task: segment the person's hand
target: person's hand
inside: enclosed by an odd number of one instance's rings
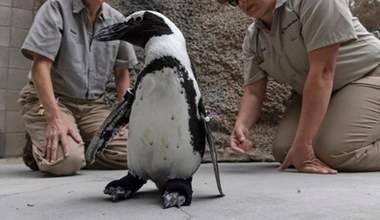
[[[73,140],[79,144],[81,142],[81,138],[78,133],[74,130],[69,128],[65,121],[62,119],[58,119],[48,123],[45,139],[46,143],[44,151],[44,158],[50,162],[54,162],[57,158],[58,148],[59,145],[62,148],[64,156],[67,157],[69,154],[69,149],[67,141],[68,136],[69,136],[74,139]]]
[[[127,128],[128,130],[128,125],[125,126],[119,129],[119,136],[123,136],[125,134],[126,130]]]
[[[326,164],[315,157],[312,145],[299,145],[293,144],[288,153],[285,159],[278,169],[281,171],[283,171],[292,165],[299,171],[305,173],[329,174],[335,174],[338,172],[331,168]]]
[[[247,151],[251,149],[252,149],[252,143],[250,142],[248,138],[249,136],[249,132],[247,128],[243,126],[237,124],[231,134],[230,139],[230,146],[232,149],[234,151],[239,154],[243,154]]]

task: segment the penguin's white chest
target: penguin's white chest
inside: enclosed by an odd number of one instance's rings
[[[201,162],[201,155],[195,151],[192,145],[189,127],[189,104],[187,103],[185,91],[181,84],[182,79],[173,69],[165,68],[164,69],[145,76],[136,91],[136,95],[130,116],[128,145],[128,166],[130,171],[136,173],[140,178],[153,180],[157,185],[161,185],[169,179],[176,178],[190,178],[199,166]]]

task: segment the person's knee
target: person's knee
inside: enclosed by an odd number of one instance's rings
[[[302,100],[302,97],[299,95],[295,95],[292,99],[291,103],[290,103],[288,108],[284,114],[284,115],[276,129],[276,133],[272,145],[272,152],[275,160],[282,163],[285,159],[287,153],[292,145],[295,135],[297,130],[300,112]]]
[[[320,160],[325,163],[330,167],[341,171],[344,170],[351,169],[349,165],[349,164],[353,164],[356,159],[356,153],[353,151],[348,151],[347,147],[345,147],[343,142],[340,142],[336,140],[331,140],[322,138],[314,142],[314,152],[316,157]]]
[[[128,133],[127,129],[124,134],[120,136],[120,135],[116,136],[108,145],[103,151],[100,155],[97,161],[98,163],[104,165],[102,166],[107,167],[110,169],[126,169],[127,167],[127,137]]]
[[[99,164],[97,165],[106,169],[127,169],[127,154],[124,146],[124,149],[106,149],[102,152],[97,160],[96,159],[96,164]]]
[[[43,162],[38,164],[39,166],[40,171],[56,176],[64,176],[73,175],[75,174],[85,165],[84,156],[79,154],[69,154],[69,156],[58,159],[55,163],[43,163]]]
[[[361,147],[349,147],[343,143],[336,142],[332,143],[327,143],[327,141],[322,142],[324,143],[319,142],[316,146],[314,150],[317,158],[332,168],[341,171],[353,172],[364,171],[376,171],[380,170],[380,163],[378,159],[378,151],[375,149],[380,149],[376,145],[376,143],[372,143],[367,146]]]

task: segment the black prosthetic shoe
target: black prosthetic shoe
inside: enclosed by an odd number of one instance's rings
[[[166,183],[162,188],[162,197],[163,207],[164,209],[172,207],[176,207],[179,208],[182,206],[188,206],[191,204],[193,191],[192,190],[192,178],[188,178],[190,179],[172,179],[167,182]]]
[[[122,178],[118,180],[115,180],[107,184],[104,190],[104,194],[110,195],[113,201],[125,200],[129,198],[143,186],[147,181],[138,178],[129,173],[127,175]]]

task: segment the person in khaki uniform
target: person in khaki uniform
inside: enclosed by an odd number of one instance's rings
[[[252,146],[249,140],[249,129],[254,126],[260,114],[269,76],[280,82],[289,84],[297,92],[280,122],[273,143],[274,158],[281,163],[279,170],[284,170],[292,165],[300,172],[328,174],[334,174],[338,171],[380,171],[380,41],[363,27],[357,18],[353,17],[345,0],[218,0],[219,3],[229,3],[255,19],[252,25],[248,27],[243,45],[244,78],[245,85],[237,119],[230,138],[231,148],[238,153],[242,154]]]
[[[34,169],[58,176],[74,174],[86,165],[84,157],[85,149],[84,142],[89,142],[110,112],[104,98],[105,86],[111,75],[114,71],[118,97],[120,101],[128,88],[130,83],[128,68],[136,64],[137,60],[133,46],[122,41],[101,42],[93,41],[92,37],[95,32],[106,26],[124,21],[124,16],[102,0],[48,0],[40,8],[22,47],[21,52],[28,58],[33,60],[30,81],[23,89],[20,94],[19,99],[23,121],[32,142],[32,155],[37,165]],[[127,165],[126,147],[127,131],[123,129],[110,143],[97,161],[89,168],[110,169],[125,169]]]

